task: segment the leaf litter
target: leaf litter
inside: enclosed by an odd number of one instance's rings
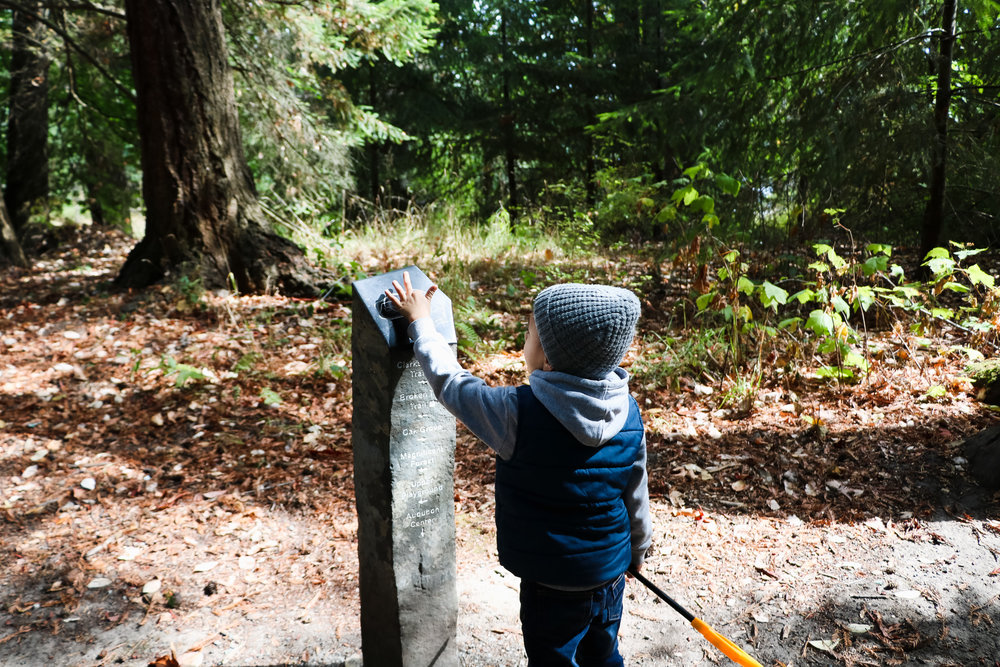
[[[336,329],[350,319],[349,304],[201,293],[194,305],[178,284],[119,294],[106,289],[130,242],[120,234],[87,232],[72,248],[43,256],[32,270],[7,270],[0,281],[0,662],[59,655],[56,664],[246,664],[334,662],[360,654],[359,601],[350,433],[349,335]],[[702,381],[634,388],[646,415],[655,540],[645,568],[650,577],[766,664],[868,664],[961,655],[960,664],[988,664],[999,652],[993,629],[1000,606],[993,595],[1000,542],[997,502],[969,485],[956,443],[997,420],[952,378],[962,375],[959,357],[915,350],[927,363],[885,365],[872,381],[844,387],[802,378],[796,386],[770,386],[748,415],[727,411]],[[461,426],[456,451],[455,489],[460,589],[459,641],[463,664],[520,664],[515,580],[495,563],[491,455]],[[718,657],[693,639],[681,619],[633,581],[622,643],[631,664],[716,664]],[[464,362],[492,382],[518,382],[522,373],[517,349],[504,347]],[[946,400],[918,401],[930,386],[955,387]],[[482,277],[478,291],[506,290]],[[662,326],[653,308],[644,326]]]

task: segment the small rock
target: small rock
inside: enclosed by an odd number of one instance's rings
[[[100,577],[92,580],[88,583],[87,587],[91,589],[97,589],[104,588],[112,584],[112,580],[104,577]]]

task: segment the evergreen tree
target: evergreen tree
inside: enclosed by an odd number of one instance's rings
[[[162,278],[169,269],[191,263],[208,286],[233,286],[242,292],[256,293],[278,289],[287,294],[316,294],[315,276],[297,246],[270,231],[258,202],[252,177],[243,154],[232,78],[223,31],[221,7],[218,0],[126,0],[126,13],[142,152],[143,196],[146,207],[146,234],[129,255],[115,282],[122,287],[143,287]]]

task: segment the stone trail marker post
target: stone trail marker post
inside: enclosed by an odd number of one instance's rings
[[[375,667],[451,667],[459,665],[456,642],[457,610],[454,505],[455,420],[435,398],[414,355],[406,330],[407,325],[383,295],[408,270],[414,288],[426,290],[432,283],[415,265],[353,283],[352,364],[353,401],[352,434],[360,574],[362,650],[364,665]],[[438,290],[431,302],[431,316],[437,330],[455,347],[457,343],[450,298]]]

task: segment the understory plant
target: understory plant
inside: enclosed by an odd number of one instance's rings
[[[748,267],[735,249],[722,252],[715,280],[696,302],[700,314],[716,313],[726,322],[734,372],[740,375],[732,384],[752,393],[760,383],[766,341],[784,341],[784,349],[773,345],[767,356],[773,366],[789,368],[809,350],[821,360],[815,370],[816,376],[837,381],[854,381],[869,374],[873,366],[870,333],[875,327],[892,330],[900,345],[906,347],[906,337],[921,337],[928,327],[943,324],[970,333],[971,347],[962,349],[971,357],[982,356],[973,347],[981,344],[995,347],[1000,326],[1000,293],[994,277],[968,259],[984,251],[953,243],[930,251],[922,262],[930,277],[926,280],[907,279],[901,265],[892,262],[892,246],[872,242],[859,251],[840,252],[827,242],[811,246],[816,258],[807,264],[805,276],[797,279],[799,289],[792,293],[775,283],[792,279],[754,281],[747,275]],[[771,318],[777,316],[779,322],[772,326]],[[756,350],[751,362],[747,353]]]

